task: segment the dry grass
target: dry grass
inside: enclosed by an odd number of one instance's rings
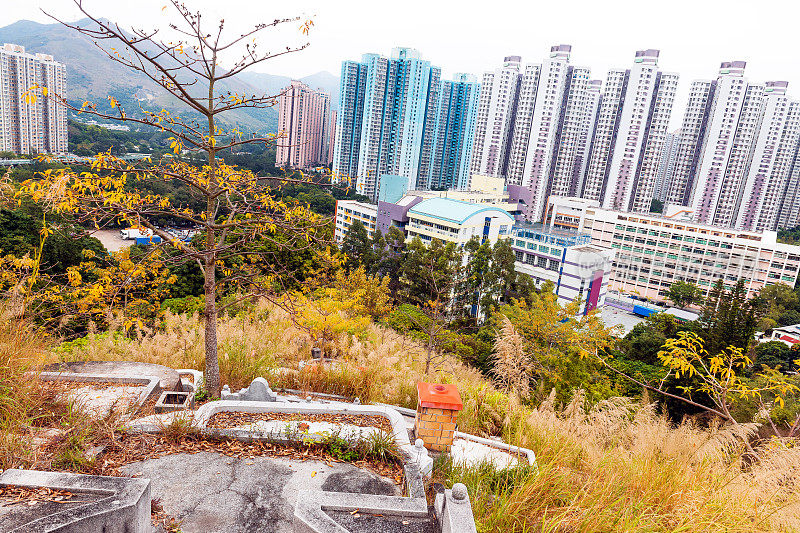
[[[468,483],[480,531],[537,532],[623,532],[800,531],[800,449],[787,442],[774,442],[759,448],[759,460],[751,464],[742,460],[742,435],[728,428],[703,428],[686,423],[676,427],[649,405],[621,398],[611,399],[589,408],[579,392],[567,406],[556,406],[551,398],[535,409],[503,394],[476,371],[448,357],[436,379],[457,384],[465,404],[459,419],[460,429],[484,435],[502,435],[507,442],[533,448],[539,459],[538,475],[527,468],[501,474],[489,468],[466,470],[448,466],[439,472],[446,481]],[[309,359],[311,339],[295,327],[284,312],[263,302],[240,316],[221,320],[219,335],[223,382],[236,388],[247,385],[254,376],[264,375],[273,385],[361,397],[362,401],[379,401],[409,407],[416,406],[416,382],[423,378],[423,347],[392,331],[372,324],[358,336],[345,336],[337,341],[345,359],[338,365],[297,370],[297,361]],[[51,353],[50,359],[126,359],[199,369],[203,368],[202,331],[198,317],[168,315],[163,330],[141,333],[141,338],[134,342],[114,335],[94,336]]]

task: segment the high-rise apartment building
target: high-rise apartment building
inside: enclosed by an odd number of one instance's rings
[[[475,124],[477,115],[480,87],[475,76],[468,74],[456,74],[453,81],[443,81],[440,90],[433,131],[432,156],[425,187],[431,189],[468,189],[470,184],[470,170],[473,148]]]
[[[326,93],[315,91],[299,81],[293,80],[289,86],[282,91],[279,97],[279,117],[278,124],[279,136],[276,153],[276,167],[306,169],[316,166],[327,164],[329,160],[330,120],[330,96]]]
[[[378,197],[380,176],[387,174],[403,176],[408,180],[410,189],[427,180],[433,147],[434,118],[440,84],[440,69],[421,59],[417,50],[396,47],[389,58],[373,54],[365,54],[360,63],[348,61],[343,63],[336,152],[334,158],[333,170],[338,179],[355,180],[356,191],[374,199]]]
[[[792,163],[788,173],[787,184],[779,211],[777,228],[781,229],[786,228],[791,228],[800,225],[800,144],[795,149],[792,158]]]
[[[587,87],[584,115],[579,135],[574,167],[574,175],[569,196],[582,196],[586,174],[588,169],[589,161],[599,117],[601,103],[603,98],[601,90],[602,80],[590,80]]]
[[[527,65],[520,87],[520,96],[509,161],[507,179],[509,184],[520,185],[529,189],[526,219],[536,221],[541,219],[548,194],[568,194],[574,187],[574,171],[580,138],[584,124],[589,78],[589,69],[569,65],[571,45],[556,45],[551,48],[550,55],[541,65]]]
[[[692,209],[698,222],[727,227],[734,225],[739,192],[745,178],[753,142],[758,132],[764,96],[764,86],[749,85],[744,75],[745,61],[722,62],[719,75],[713,85],[701,149],[698,155],[695,174],[685,179],[691,186],[691,194],[687,203]]]
[[[507,147],[506,164],[503,176],[510,185],[521,185],[525,167],[525,157],[528,146],[528,137],[530,133],[535,109],[538,87],[542,71],[542,66],[538,64],[526,64],[524,70],[519,79],[516,107],[511,123],[513,127],[509,135],[509,141]]]
[[[667,134],[660,156],[655,186],[653,194],[653,198],[662,202],[666,201],[674,176],[675,168],[677,160],[677,155],[680,143],[680,132],[676,132]]]
[[[64,64],[56,62],[51,55],[26,53],[24,47],[12,44],[5,44],[0,49],[0,150],[21,153],[64,153],[68,151],[67,138],[67,109],[57,101],[56,96],[66,97],[66,68]],[[47,88],[47,95],[39,94],[35,101],[24,96],[34,87]]]
[[[646,50],[636,52],[633,68],[609,71],[584,191],[584,198],[599,201],[604,208],[638,212],[649,212],[657,178],[660,157],[666,137],[678,79],[678,74],[661,72],[658,68],[659,50]]]
[[[673,179],[667,195],[667,204],[690,206],[697,221],[717,226],[758,231],[773,230],[797,219],[796,191],[800,176],[795,174],[795,160],[800,134],[800,104],[790,101],[786,95],[787,82],[768,82],[764,85],[749,84],[744,75],[746,63],[742,61],[722,62],[717,79],[693,81],[681,132]]]
[[[672,179],[668,182],[664,201],[668,204],[677,205],[687,205],[692,191],[698,163],[702,152],[708,118],[715,86],[715,82],[707,80],[696,80],[691,83],[690,94],[679,135],[675,164],[672,174]]]
[[[331,117],[329,123],[330,126],[327,132],[327,137],[328,139],[326,159],[328,165],[332,165],[333,161],[336,138],[336,134],[338,119],[338,114],[336,110],[331,110]]]
[[[756,231],[773,230],[777,227],[780,207],[784,198],[800,130],[800,103],[790,101],[786,95],[787,82],[783,81],[766,82],[763,112],[740,199],[737,204],[736,228]]]
[[[474,138],[474,143],[471,167],[471,173],[505,178],[508,157],[517,109],[518,90],[520,81],[520,56],[506,56],[502,67],[483,74]]]
[[[366,83],[366,65],[352,61],[343,61],[340,84],[340,100],[336,121],[332,168],[334,180],[348,182],[351,186],[355,186],[355,180],[358,170],[359,154],[364,105],[364,95]]]

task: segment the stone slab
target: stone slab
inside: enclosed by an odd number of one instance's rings
[[[366,513],[356,513],[340,511],[330,511],[326,513],[339,525],[351,533],[439,533],[439,527],[434,517],[430,516],[424,518],[414,517],[378,516]]]
[[[31,515],[22,520],[19,514],[13,514],[14,527],[4,523],[0,514],[0,531],[11,533],[94,533],[100,531],[107,533],[147,533],[151,532],[150,515],[151,497],[149,480],[86,475],[67,473],[9,469],[0,476],[0,485],[12,485],[33,488],[47,487],[53,489],[70,491],[79,495],[90,495],[89,500],[81,505],[71,504],[57,508],[31,506]]]
[[[181,529],[184,533],[247,533],[257,531],[283,533],[293,532],[293,513],[299,495],[306,490],[348,492],[358,492],[357,497],[369,494],[388,496],[400,496],[400,488],[390,480],[345,463],[330,463],[314,460],[300,461],[292,459],[261,456],[249,458],[233,458],[213,452],[202,452],[195,454],[175,454],[127,465],[122,469],[126,474],[151,479],[153,498],[160,499],[165,511],[182,522]]]
[[[79,361],[77,362],[70,362],[54,363],[46,366],[43,370],[47,372],[73,373],[80,374],[98,374],[110,376],[134,377],[145,376],[157,376],[161,390],[179,390],[180,378],[178,371],[162,365],[147,363],[120,361]]]
[[[155,413],[161,413],[184,410],[191,410],[194,406],[194,392],[185,392],[163,391],[154,406]]]

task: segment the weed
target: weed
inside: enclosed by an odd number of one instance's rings
[[[195,439],[199,437],[200,433],[199,429],[194,426],[191,418],[180,413],[175,415],[168,424],[160,423],[159,428],[161,434],[167,442],[171,442],[175,443],[180,442],[186,439]]]
[[[197,384],[196,383],[195,400],[196,403],[204,403],[210,399],[210,395],[208,391],[205,386],[205,382],[204,380]]]
[[[361,458],[356,448],[347,440],[336,435],[332,435],[322,443],[328,453],[340,461],[351,462]]]

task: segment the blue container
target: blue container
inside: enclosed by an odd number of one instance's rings
[[[652,309],[639,305],[634,305],[633,309],[633,313],[639,316],[648,317],[658,312],[657,310]]]
[[[136,245],[142,245],[146,246],[152,244],[157,244],[161,242],[161,237],[157,236],[150,237],[136,237]]]

